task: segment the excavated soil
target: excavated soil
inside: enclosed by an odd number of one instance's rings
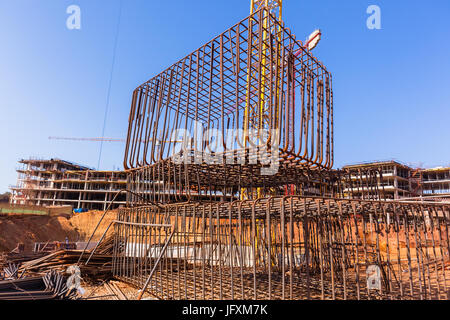
[[[79,236],[80,241],[87,241],[93,232],[100,219],[104,212],[102,211],[90,211],[83,213],[75,214],[71,217],[69,221]],[[111,222],[117,218],[117,211],[109,211],[105,216],[102,221],[93,238],[92,241],[98,241],[101,237]],[[113,227],[110,227],[108,234],[109,234],[113,231]]]
[[[60,241],[65,241],[66,237],[72,242],[79,241],[87,241],[102,215],[103,211],[92,211],[69,216],[57,216],[53,217],[49,216],[0,216],[0,252],[8,252],[16,248],[18,243],[24,243],[26,252],[32,251],[35,242]],[[107,213],[92,241],[98,241],[111,221],[115,219],[117,213],[112,211]]]

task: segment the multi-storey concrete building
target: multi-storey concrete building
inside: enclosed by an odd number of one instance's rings
[[[413,178],[413,169],[396,161],[387,161],[383,162],[377,162],[349,165],[342,168],[350,173],[347,179],[351,179],[351,182],[347,183],[344,192],[348,195],[355,198],[364,198],[371,199],[380,197],[386,199],[398,199],[417,196],[419,191],[418,184]]]
[[[348,197],[363,198],[377,198],[379,197],[387,199],[432,199],[442,201],[450,201],[450,167],[441,167],[430,169],[421,169],[413,168],[395,161],[387,161],[383,162],[375,162],[345,166],[344,168],[350,172],[351,179],[347,176],[344,191]],[[368,179],[369,174],[373,176],[372,179]],[[347,183],[350,179],[352,183]]]
[[[84,166],[58,159],[44,160],[29,159],[18,161],[22,165],[17,171],[19,175],[17,186],[12,186],[11,204],[39,205],[43,206],[70,205],[74,208],[79,208],[91,210],[104,210],[112,200],[118,191],[125,189],[127,185],[126,174],[122,171],[96,171]],[[450,201],[450,168],[420,169],[415,169],[395,161],[386,161],[349,165],[342,168],[349,174],[343,177],[343,190],[346,197],[353,198],[378,199],[393,199],[430,198]],[[126,204],[126,194],[120,194],[111,206],[113,209]]]
[[[11,186],[12,193],[11,204],[21,204],[46,206],[65,205],[70,205],[74,208],[79,208],[91,210],[104,210],[113,199],[117,192],[126,188],[126,176],[124,172],[118,171],[96,171],[84,166],[58,159],[44,160],[29,159],[19,161],[22,167],[17,170],[19,175],[17,186]],[[126,196],[120,193],[111,207],[115,208],[126,203]]]
[[[421,180],[421,193],[423,197],[435,197],[450,198],[450,167],[439,167],[437,168],[421,170],[420,174]]]

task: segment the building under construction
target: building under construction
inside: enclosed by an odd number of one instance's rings
[[[421,189],[423,197],[432,196],[446,198],[450,197],[450,167],[439,167],[437,168],[429,169],[425,169],[420,171],[420,177],[422,185]]]
[[[413,180],[413,169],[396,161],[387,161],[383,162],[375,162],[345,166],[342,169],[349,171],[353,182],[352,188],[345,189],[344,192],[351,195],[352,198],[368,198],[377,199],[379,196],[372,191],[376,190],[380,190],[382,199],[398,200],[404,198],[410,198],[420,195],[420,181]],[[373,179],[367,179],[370,174],[375,172]]]
[[[402,200],[417,200],[450,201],[450,168],[441,167],[429,169],[414,168],[396,161],[384,161],[382,162],[371,162],[360,164],[344,166],[343,170],[350,173],[351,178],[345,175],[345,180],[352,180],[352,186],[344,189],[344,193],[352,198],[379,199]]]
[[[405,168],[395,164],[379,169],[353,168],[333,171],[333,105],[332,76],[322,63],[312,55],[310,46],[299,41],[281,20],[281,1],[254,1],[251,15],[137,88],[133,93],[124,163],[127,174],[127,207],[120,209],[114,227],[113,273],[116,278],[133,284],[162,299],[449,299],[449,235],[450,205],[439,202],[398,201],[396,197],[411,195],[406,190]],[[307,191],[313,185],[317,192],[313,197]],[[383,186],[387,187],[391,199],[387,201]],[[370,187],[357,196],[358,188]]]
[[[126,173],[119,171],[96,171],[84,166],[58,159],[42,160],[32,159],[18,161],[21,166],[18,170],[18,181],[17,186],[12,186],[11,204],[21,204],[43,206],[54,206],[69,205],[74,208],[78,208],[90,210],[105,210],[110,203],[119,191],[126,188]],[[126,203],[124,195],[119,194],[111,208],[116,208]]]

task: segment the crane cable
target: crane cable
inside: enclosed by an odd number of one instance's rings
[[[122,8],[123,0],[119,0],[119,11],[115,37],[113,51],[112,63],[107,94],[107,97],[105,109],[102,133],[101,137],[103,137],[105,132],[106,123],[108,112],[109,106],[113,75],[116,57],[117,46],[119,34],[121,20]],[[102,157],[103,141],[104,143],[103,139],[100,143],[100,147],[98,161],[97,170],[100,170],[101,155]]]

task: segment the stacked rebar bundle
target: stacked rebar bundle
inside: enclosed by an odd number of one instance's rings
[[[0,281],[0,300],[13,301],[45,300],[54,300],[69,299],[76,295],[75,290],[67,289],[65,276],[53,270],[40,277],[32,277],[21,279],[13,279]]]

